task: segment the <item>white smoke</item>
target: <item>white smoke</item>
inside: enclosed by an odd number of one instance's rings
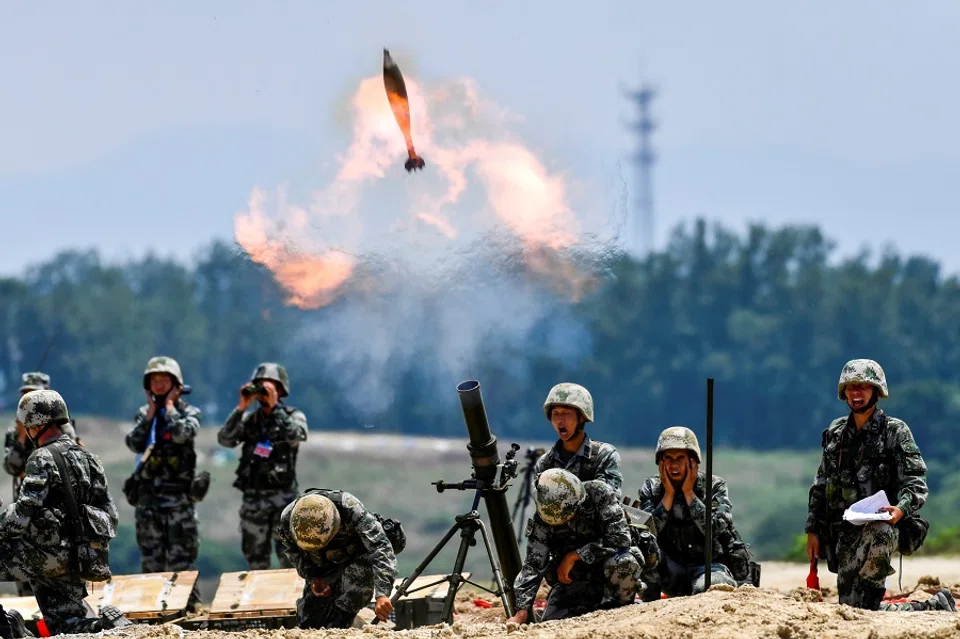
[[[339,171],[327,185],[317,188],[306,205],[290,202],[284,190],[253,189],[248,210],[236,218],[236,238],[252,259],[269,267],[296,305],[315,311],[291,344],[298,354],[308,354],[361,417],[380,414],[395,402],[413,399],[394,396],[397,382],[407,371],[415,371],[430,389],[451,392],[457,382],[473,377],[480,362],[496,359],[503,369],[522,379],[536,351],[569,360],[584,356],[592,349],[586,332],[573,318],[570,307],[604,278],[603,262],[620,250],[617,243],[625,212],[624,184],[618,182],[612,199],[608,192],[589,194],[585,185],[548,166],[510,130],[512,115],[482,99],[473,82],[461,79],[426,91],[408,77],[414,143],[427,165],[422,173],[408,174],[402,169],[407,150],[387,103],[380,77],[363,80],[354,97],[353,142],[338,160]]]

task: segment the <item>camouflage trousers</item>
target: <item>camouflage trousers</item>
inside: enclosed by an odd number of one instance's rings
[[[190,502],[167,504],[139,504],[135,509],[136,537],[141,556],[141,572],[146,573],[191,570],[196,570],[199,545],[199,533],[195,505]],[[194,585],[188,603],[189,609],[194,610],[201,600],[198,586]]]
[[[858,526],[843,522],[839,528],[836,542],[837,572],[837,586],[840,603],[861,608],[877,609],[885,589],[885,578],[895,573],[891,563],[892,556],[898,549],[898,528],[886,522],[872,522],[862,526]]]
[[[281,569],[293,567],[283,551],[283,546],[275,534],[275,528],[279,525],[282,509],[298,497],[295,491],[265,491],[249,490],[244,492],[239,513],[242,551],[250,570],[270,569],[271,559],[271,540],[273,540]]]
[[[39,608],[51,634],[82,632],[96,619],[96,612],[84,601],[87,595],[86,582],[80,578],[72,579],[66,575],[68,560],[66,551],[52,554],[39,549],[24,538],[0,540],[0,581],[30,582]]]
[[[172,571],[195,570],[199,546],[198,522],[194,503],[187,503],[169,505],[139,504],[135,510],[136,537],[141,556],[141,571],[145,573]]]
[[[331,593],[325,597],[318,597],[312,593],[310,579],[306,580],[302,596],[297,602],[297,609],[299,628],[306,629],[333,628],[349,628],[360,610],[371,602],[375,589],[375,576],[371,562],[367,559],[361,558],[345,567],[340,573],[325,583],[331,587]]]
[[[644,596],[645,601],[659,600],[661,593],[666,593],[669,597],[688,596],[702,593],[705,589],[705,564],[687,564],[678,562],[668,555],[661,554],[660,561],[656,571],[656,575],[648,586]],[[721,563],[711,563],[711,585],[723,583],[737,587],[738,583],[727,566]]]
[[[566,585],[556,579],[556,565],[551,565],[548,581],[551,587],[541,621],[545,621],[575,617],[600,609],[616,607],[632,603],[638,593],[642,593],[645,587],[641,578],[644,562],[643,554],[634,546],[628,550],[617,554],[598,565],[587,565],[578,561],[571,572],[572,583]]]

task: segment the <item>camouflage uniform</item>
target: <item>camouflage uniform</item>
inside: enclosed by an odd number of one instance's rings
[[[665,492],[659,474],[646,479],[639,492],[640,508],[651,513],[656,525],[660,559],[656,577],[651,579],[644,597],[648,601],[658,599],[663,592],[672,597],[698,594],[704,590],[706,506],[703,500],[706,496],[706,475],[700,471],[694,486],[695,499],[688,505],[681,491],[677,488],[670,512],[666,511],[662,503]],[[742,540],[734,525],[726,481],[715,474],[712,479],[712,531],[714,536],[711,569],[711,585],[723,583],[735,586],[747,582],[751,558],[749,548]],[[658,466],[664,453],[669,450],[686,450],[700,463],[700,449],[695,434],[686,427],[671,427],[663,431],[658,440],[655,457]]]
[[[239,511],[243,553],[250,570],[270,568],[270,545],[272,534],[279,523],[282,510],[297,497],[296,461],[300,442],[307,440],[308,426],[306,417],[301,410],[285,405],[281,400],[269,414],[263,408],[250,412],[232,411],[218,434],[218,443],[231,448],[242,443],[242,451],[234,486],[243,492],[241,507]],[[251,382],[267,379],[277,382],[279,396],[283,398],[289,394],[289,381],[284,367],[271,363],[265,363],[258,366],[251,377]],[[278,538],[275,542],[279,564],[283,569],[291,567]]]
[[[22,443],[18,440],[16,422],[7,431],[5,437],[5,453],[3,464],[7,473],[13,476],[13,501],[17,499],[25,471],[26,461],[35,448],[28,438]],[[21,396],[29,391],[49,389],[50,379],[47,374],[40,372],[30,372],[22,375]],[[70,421],[61,426],[61,431],[72,440],[78,442],[75,427],[75,422],[71,417]],[[17,582],[17,591],[20,596],[31,596],[33,592],[28,582]]]
[[[166,413],[165,408],[157,409],[154,420],[147,421],[148,405],[141,406],[134,420],[134,428],[126,435],[126,445],[134,453],[142,454],[147,447],[151,429],[155,425],[155,441],[153,449],[141,470],[139,498],[135,506],[136,536],[141,555],[141,570],[145,573],[172,571],[195,570],[199,547],[198,521],[194,502],[190,499],[189,491],[196,467],[195,438],[200,428],[201,411],[178,397],[173,413]]]
[[[544,508],[538,503],[538,511],[528,525],[528,542],[524,564],[514,583],[516,610],[529,609],[543,578],[551,585],[542,621],[578,616],[595,610],[633,603],[636,594],[644,589],[641,572],[644,561],[642,552],[633,546],[622,507],[612,488],[601,480],[581,482],[582,498],[571,520],[559,525],[552,525],[543,518]],[[558,580],[557,571],[564,557],[573,550],[581,556],[570,572],[571,584],[565,584]]]
[[[153,431],[153,446],[145,460],[138,463],[140,470],[139,494],[135,507],[136,536],[141,556],[141,569],[144,573],[195,570],[199,547],[198,521],[194,502],[190,497],[190,489],[196,472],[196,454],[193,446],[201,424],[201,411],[178,396],[172,412],[168,413],[165,406],[157,408],[153,419],[147,420],[149,405],[141,406],[134,420],[134,427],[126,436],[126,445],[132,452],[143,455],[149,446]],[[149,391],[151,374],[165,373],[171,376],[179,387],[183,387],[183,378],[178,363],[171,358],[160,356],[149,360],[143,376],[143,388]],[[194,588],[193,599],[200,594]]]
[[[659,598],[661,591],[672,597],[703,593],[705,580],[704,573],[706,507],[703,500],[706,494],[706,476],[701,471],[694,486],[695,500],[688,506],[681,492],[676,491],[672,509],[667,513],[661,502],[665,493],[659,475],[647,478],[639,492],[642,509],[652,514],[657,527],[657,540],[661,555],[658,573],[659,583],[649,583],[646,599]],[[734,527],[731,504],[725,480],[721,477],[713,475],[712,513],[714,538],[713,553],[714,561],[711,565],[711,584],[725,583],[736,586],[747,580],[751,557],[746,544],[741,541]]]
[[[303,593],[297,604],[299,627],[306,629],[350,627],[357,613],[375,597],[391,597],[397,570],[395,553],[381,523],[356,497],[347,492],[312,489],[283,509],[276,532],[279,543],[289,561],[305,581]],[[339,524],[331,540],[322,544],[322,549],[303,551],[295,542],[295,532],[291,524],[292,513],[299,500],[311,495],[321,495],[332,499],[338,514]],[[321,579],[332,588],[330,595],[322,598],[312,594],[311,585],[314,579]]]
[[[838,386],[838,398],[846,402],[845,385],[865,382],[875,387],[872,399],[865,407],[834,420],[822,435],[823,454],[809,496],[806,532],[816,534],[820,540],[821,556],[826,556],[829,570],[837,574],[837,587],[841,603],[868,609],[907,610],[924,609],[925,603],[914,602],[902,605],[881,604],[887,576],[895,574],[890,558],[898,550],[900,529],[908,519],[916,515],[927,499],[926,466],[908,425],[876,408],[861,428],[857,429],[853,414],[869,410],[880,399],[888,397],[885,375],[880,365],[871,360],[850,360],[843,369]],[[860,526],[841,520],[844,510],[855,502],[881,491],[905,514],[896,526],[886,522],[873,522]]]
[[[61,435],[36,448],[27,461],[23,485],[18,499],[0,513],[0,580],[29,581],[46,624],[52,634],[63,633],[96,632],[111,626],[103,620],[92,616],[93,611],[84,600],[87,595],[86,582],[76,572],[77,565],[71,566],[70,546],[76,543],[68,518],[63,478],[50,451],[50,444],[60,446],[79,511],[86,517],[85,523],[103,539],[102,546],[115,536],[118,519],[117,511],[110,494],[103,466],[98,458],[66,436]],[[62,398],[55,391],[42,390],[29,393],[22,398],[18,410],[18,419],[27,426],[56,425],[68,419]],[[102,547],[95,555],[97,573],[109,575],[108,548]],[[47,429],[42,427],[37,438]]]
[[[569,455],[564,451],[562,440],[558,440],[555,445],[537,460],[534,469],[534,477],[551,468],[561,468],[569,471],[583,481],[600,480],[609,485],[614,491],[618,500],[621,496],[622,476],[619,453],[613,445],[593,440],[586,434],[584,440],[576,453]]]
[[[598,479],[604,481],[613,488],[619,500],[621,495],[622,475],[620,468],[620,457],[615,447],[610,444],[592,440],[584,432],[584,439],[575,454],[565,451],[563,439],[558,439],[554,446],[538,459],[534,468],[534,477],[551,468],[558,468],[570,471],[582,481]],[[594,404],[592,396],[587,389],[577,384],[564,382],[556,385],[549,392],[543,407],[546,418],[550,422],[552,409],[561,406],[576,409],[585,423],[593,422],[594,414]],[[576,431],[583,431],[584,425],[580,424]]]

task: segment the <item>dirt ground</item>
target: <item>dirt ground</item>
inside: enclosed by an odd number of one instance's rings
[[[715,589],[695,597],[669,599],[586,615],[578,618],[524,626],[506,625],[501,604],[487,593],[460,591],[454,626],[436,625],[405,631],[391,631],[389,624],[334,631],[258,630],[239,632],[205,631],[187,632],[175,626],[140,626],[103,633],[133,639],[161,639],[188,634],[195,639],[318,639],[322,637],[367,637],[454,638],[507,637],[531,639],[621,637],[643,639],[681,638],[742,639],[748,638],[809,639],[819,638],[854,639],[908,638],[933,639],[960,637],[960,614],[944,612],[870,612],[836,604],[835,577],[823,568],[820,572],[822,593],[804,588],[808,566],[775,562],[763,564],[762,588]],[[888,580],[888,597],[924,600],[944,584],[960,599],[960,559],[918,558],[904,561],[903,592],[898,589],[896,575]],[[361,615],[370,620],[373,614],[365,610]]]

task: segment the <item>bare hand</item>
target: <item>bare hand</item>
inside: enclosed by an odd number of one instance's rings
[[[572,580],[569,574],[575,564],[580,558],[579,554],[575,551],[570,551],[562,560],[558,568],[558,578],[561,583],[570,584]]]
[[[659,471],[661,484],[664,489],[664,496],[661,501],[662,506],[666,511],[670,511],[672,509],[675,497],[675,489],[672,482],[669,477],[666,470],[665,462],[662,459],[659,465]]]
[[[809,559],[819,559],[820,553],[819,539],[817,535],[813,533],[807,533],[807,554]]]
[[[527,624],[528,618],[528,612],[525,608],[521,610],[518,610],[514,616],[507,619],[505,623],[515,623],[519,625]]]
[[[694,489],[698,476],[699,463],[695,459],[689,458],[687,473],[682,484],[682,491],[687,501],[688,505],[692,502],[695,497]]]
[[[250,384],[246,383],[241,386],[239,396],[238,410],[242,412],[246,410],[252,402],[254,398],[252,395],[248,396],[244,395],[242,391]]]
[[[318,597],[323,598],[330,596],[332,589],[326,582],[319,578],[314,578],[311,583],[311,587],[310,587],[312,594]]]
[[[166,397],[166,404],[165,408],[168,413],[175,410],[175,404],[181,393],[181,388],[174,386],[168,393]]]
[[[393,610],[393,606],[389,597],[385,596],[376,597],[375,614],[382,621],[386,621]]]
[[[279,400],[279,395],[275,384],[270,380],[263,380],[262,384],[266,392],[266,396],[261,396],[261,400],[271,409],[275,407]]]
[[[895,506],[886,506],[879,509],[882,512],[888,512],[892,514],[892,518],[888,522],[895,525],[904,515],[904,512],[899,507]]]
[[[668,475],[666,469],[665,462],[661,460],[659,464],[659,470],[660,480],[665,492],[665,496],[673,498],[675,494],[675,490],[673,484]]]
[[[157,407],[153,396],[150,390],[144,390],[148,406],[146,416],[146,420],[152,420],[155,415],[156,409]]]

